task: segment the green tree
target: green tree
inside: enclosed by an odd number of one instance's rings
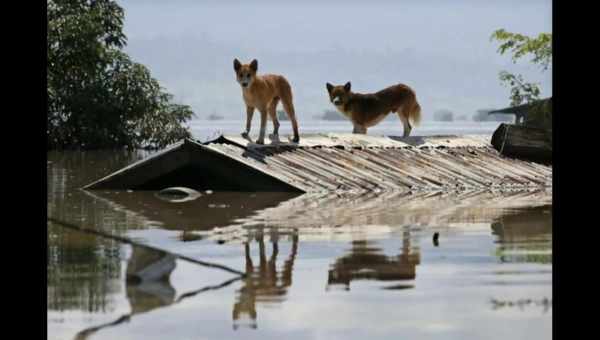
[[[531,62],[540,66],[542,71],[546,71],[551,67],[552,57],[552,34],[548,33],[541,33],[537,37],[533,38],[521,34],[508,32],[502,28],[492,33],[491,39],[500,42],[498,52],[502,55],[509,52],[512,54],[512,59],[513,63],[526,56],[531,56]],[[499,77],[502,83],[511,87],[511,106],[516,106],[525,103],[529,103],[539,99],[540,91],[539,84],[526,82],[521,74],[513,74],[506,71],[501,71]]]
[[[47,131],[49,148],[109,148],[113,147],[150,148],[161,147],[191,135],[183,124],[194,115],[189,106],[172,103],[173,96],[163,90],[145,66],[132,61],[121,49],[127,44],[123,29],[124,10],[113,0],[49,0],[47,9],[48,19],[47,73],[48,95],[48,112]]]

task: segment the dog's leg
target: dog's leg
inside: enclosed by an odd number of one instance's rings
[[[251,124],[254,112],[254,107],[247,106],[247,112],[246,131],[241,134],[243,138],[249,138],[249,133],[251,128]]]
[[[356,134],[366,134],[367,132],[367,128],[363,126],[356,124],[354,124],[353,133]]]
[[[246,269],[246,273],[248,274],[252,272],[253,268],[253,264],[252,259],[250,255],[250,249],[249,244],[247,241],[244,245],[245,251]]]
[[[400,112],[397,113],[401,121],[402,122],[404,131],[403,132],[403,137],[405,138],[409,136],[412,129],[412,127],[409,121],[408,117],[405,116]]]
[[[264,141],[266,129],[267,113],[267,109],[265,108],[259,108],[260,113],[261,117],[261,121],[259,137],[256,142],[258,144],[264,144]]]
[[[277,117],[276,110],[277,104],[278,106],[279,98],[277,97],[272,100],[272,101],[269,105],[268,109],[268,113],[271,118],[273,122],[273,134],[268,137],[273,140],[274,140],[278,138],[278,131],[280,124]]]

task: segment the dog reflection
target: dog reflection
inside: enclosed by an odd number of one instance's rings
[[[414,254],[411,250],[410,237],[409,232],[404,232],[403,243],[400,254],[395,256],[388,256],[383,253],[382,249],[374,246],[374,242],[365,240],[353,241],[349,254],[337,259],[328,273],[327,290],[332,285],[343,285],[344,290],[350,290],[350,282],[354,280],[369,280],[388,281],[411,280],[415,279],[416,275],[416,265],[420,263],[420,257],[418,252]],[[386,289],[394,289],[409,288],[413,286],[393,286]]]
[[[276,262],[279,250],[277,235],[272,235],[271,241],[272,249],[271,255],[267,260],[266,251],[266,247],[264,239],[264,234],[261,232],[256,235],[256,240],[259,247],[259,259],[258,266],[255,265],[250,254],[250,244],[246,242],[244,246],[245,254],[245,271],[247,275],[244,279],[242,288],[238,292],[237,300],[233,308],[233,329],[238,329],[241,325],[256,329],[257,325],[256,320],[257,316],[256,307],[256,303],[279,303],[283,301],[287,292],[288,287],[292,285],[292,270],[298,247],[298,235],[294,232],[292,235],[292,244],[290,253],[288,257],[284,262],[283,267],[279,273],[277,269]],[[241,321],[247,318],[248,320],[246,324]]]

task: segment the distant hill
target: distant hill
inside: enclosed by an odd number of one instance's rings
[[[485,121],[506,122],[512,122],[514,119],[514,115],[510,114],[489,114],[490,111],[493,111],[493,109],[480,109],[476,111],[476,112],[473,116],[473,120],[477,122]]]
[[[215,113],[212,113],[212,114],[208,116],[208,120],[213,120],[211,121],[218,120],[223,120],[224,118],[224,117]]]
[[[439,121],[450,122],[454,120],[454,115],[451,111],[446,109],[442,109],[435,112],[434,113],[434,117],[433,117],[435,121]]]
[[[286,112],[281,110],[278,110],[277,112],[277,116],[278,120],[283,121],[288,121],[289,119],[289,118]]]
[[[344,115],[337,111],[331,110],[325,110],[323,114],[314,118],[316,118],[324,120],[333,121],[339,121],[348,120],[348,118],[344,116]]]

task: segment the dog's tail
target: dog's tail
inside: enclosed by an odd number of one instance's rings
[[[416,100],[416,98],[415,98],[412,106],[409,112],[408,113],[408,117],[412,122],[414,126],[419,125],[419,124],[421,120],[421,108],[419,104]]]
[[[421,120],[421,108],[419,104],[416,99],[416,96],[412,90],[409,96],[408,103],[405,104],[402,109],[403,116],[410,120],[414,126],[419,124]]]

